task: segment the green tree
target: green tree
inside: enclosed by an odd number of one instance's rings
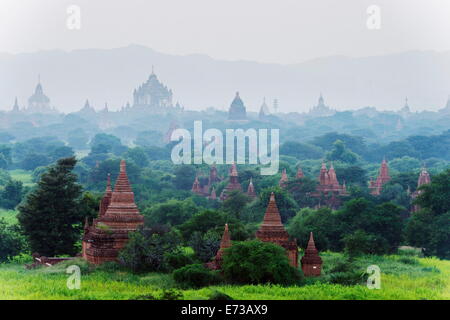
[[[245,194],[239,191],[234,191],[232,192],[231,192],[228,198],[223,202],[222,207],[223,211],[239,219],[242,211],[246,204],[250,201],[249,197]]]
[[[75,246],[76,241],[79,240],[83,216],[80,211],[79,200],[81,193],[81,187],[77,182],[76,175],[72,171],[76,163],[76,159],[72,157],[58,160],[56,164],[50,167],[46,173],[42,174],[36,188],[28,194],[25,202],[19,206],[19,210],[18,219],[32,251],[48,256],[63,254],[75,254],[77,250]]]
[[[11,226],[4,221],[4,219],[0,219],[0,263],[5,261],[9,258],[17,255],[25,248],[26,244],[18,229],[16,225]]]
[[[339,140],[336,140],[333,145],[333,147],[331,151],[326,154],[326,159],[330,161],[340,161],[345,163],[354,164],[359,161],[359,156],[346,147],[346,145],[343,141]]]
[[[191,199],[180,201],[171,199],[164,203],[159,203],[149,208],[145,209],[143,213],[146,219],[146,225],[159,224],[168,224],[172,226],[176,226],[182,224],[194,215],[198,211],[197,207]]]
[[[190,190],[194,181],[196,175],[196,171],[194,167],[190,165],[180,165],[175,168],[174,172],[175,176],[173,180],[173,185],[174,183],[175,188],[182,190]]]
[[[230,248],[226,249],[223,258],[222,270],[225,277],[231,282],[243,284],[251,284],[268,283],[286,285],[297,285],[301,283],[302,277],[298,270],[290,266],[285,250],[281,247],[275,244],[266,242],[262,242],[258,240],[253,240],[233,244]]]
[[[7,209],[13,209],[21,202],[23,195],[23,185],[21,181],[17,181],[11,179],[6,185],[2,191],[0,191],[0,206]]]

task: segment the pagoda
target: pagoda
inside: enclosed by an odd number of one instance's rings
[[[214,185],[222,180],[218,175],[217,169],[215,165],[216,164],[213,164],[210,169],[210,173],[208,178],[204,177],[199,178],[197,175],[190,190],[198,195],[206,197],[211,197],[211,189]]]
[[[270,114],[269,108],[267,104],[266,105],[266,100],[264,97],[263,102],[260,108],[259,115],[259,120],[263,121],[267,120],[267,118]]]
[[[157,112],[161,112],[169,108],[173,108],[173,104],[172,100],[173,94],[172,90],[162,83],[159,80],[154,72],[153,68],[152,66],[152,71],[146,82],[142,84],[136,89],[133,92],[133,108],[142,108],[153,111]]]
[[[416,191],[411,194],[411,197],[413,201],[423,192],[420,188],[421,186],[432,183],[431,182],[431,178],[428,172],[425,167],[423,167],[420,173],[418,180],[417,188]],[[411,212],[416,212],[420,210],[420,208],[418,205],[414,205],[413,204]]]
[[[231,239],[229,231],[228,224],[225,224],[225,226],[220,245],[219,249],[216,255],[212,261],[206,264],[206,267],[210,269],[215,270],[221,269],[222,264],[223,260],[224,250],[231,247],[232,243],[231,244]]]
[[[379,172],[379,174],[376,180],[377,181],[370,180],[369,185],[369,189],[371,189],[371,194],[374,195],[380,195],[383,185],[390,181],[392,179],[389,175],[389,171],[388,164],[386,160],[387,159],[383,159]]]
[[[250,180],[247,190],[247,196],[253,200],[254,199],[257,197],[256,193],[252,180],[252,178],[250,178]]]
[[[281,188],[285,188],[287,186],[288,178],[285,167],[282,171],[281,177],[279,181],[279,185]]]
[[[318,253],[318,251],[315,245],[313,237],[313,233],[311,232],[307,247],[304,255],[301,259],[302,270],[305,276],[321,276],[321,267],[323,262]]]
[[[311,196],[318,198],[324,198],[325,205],[329,206],[330,208],[335,209],[339,208],[341,202],[338,196],[346,196],[348,195],[345,184],[341,185],[338,180],[336,174],[334,167],[331,162],[329,171],[324,161],[323,163],[318,178],[319,183],[316,188],[315,192],[311,193]]]
[[[82,255],[89,263],[98,264],[109,261],[116,261],[120,250],[124,247],[129,238],[129,233],[137,230],[144,222],[144,218],[139,212],[134,200],[134,195],[129,182],[126,171],[126,164],[123,159],[120,164],[120,172],[112,192],[109,180],[108,181],[105,193],[100,203],[99,215],[90,227],[88,223],[85,225],[82,246],[83,250]]]
[[[247,121],[246,108],[242,100],[239,95],[239,92],[236,92],[236,95],[231,104],[229,109],[228,120],[231,121]]]
[[[301,179],[305,177],[305,176],[301,168],[302,167],[298,167],[297,174],[296,172],[296,177],[297,179]]]
[[[282,224],[281,219],[276,203],[274,194],[272,191],[270,198],[263,221],[259,229],[256,233],[256,238],[264,242],[271,242],[281,246],[285,249],[287,254],[290,265],[294,267],[298,267],[298,248],[295,240],[293,241],[289,239],[289,235]]]
[[[229,172],[229,182],[228,184],[222,192],[220,196],[220,200],[222,201],[226,200],[229,196],[231,192],[236,190],[242,192],[242,187],[239,181],[238,173],[236,164],[234,161]]]

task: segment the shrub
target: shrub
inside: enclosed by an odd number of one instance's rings
[[[365,273],[354,271],[349,271],[347,272],[338,272],[330,274],[325,277],[325,281],[334,284],[339,284],[349,286],[360,284],[362,284],[365,280]]]
[[[200,264],[191,264],[174,271],[173,276],[175,281],[180,284],[187,287],[195,287],[195,288],[207,286],[217,284],[220,282],[220,278],[217,272],[211,271],[206,268]]]
[[[297,285],[301,284],[303,279],[301,273],[290,265],[284,249],[276,244],[263,242],[255,240],[238,243],[234,243],[232,247],[226,250],[224,255],[222,268],[226,279],[236,283],[248,283],[252,284],[265,283],[269,283],[287,285]]]
[[[169,269],[174,270],[179,269],[187,265],[195,263],[194,262],[192,256],[188,254],[182,252],[178,253],[176,253],[170,252],[172,253],[167,253],[165,254],[165,258],[167,265]]]
[[[345,246],[345,252],[351,257],[358,256],[364,254],[381,254],[388,251],[388,244],[386,240],[382,237],[369,234],[361,230],[358,230],[353,233],[345,236],[343,239]]]
[[[235,300],[232,297],[224,293],[217,290],[214,290],[209,296],[208,300]]]
[[[163,292],[159,298],[159,300],[180,300],[183,298],[183,294],[179,291],[174,289],[170,289],[166,290],[163,290]]]

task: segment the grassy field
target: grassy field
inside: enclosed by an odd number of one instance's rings
[[[66,262],[50,267],[44,267],[32,270],[27,270],[21,265],[12,263],[0,265],[0,299],[139,299],[151,297],[161,298],[166,290],[174,288],[181,293],[183,299],[208,299],[212,292],[219,291],[228,295],[235,299],[268,299],[272,300],[281,299],[391,299],[450,299],[450,261],[444,261],[433,258],[418,258],[392,255],[393,256],[368,256],[357,259],[356,263],[362,271],[366,269],[368,265],[375,264],[381,268],[381,290],[370,290],[364,285],[346,286],[321,282],[320,279],[309,280],[307,285],[299,287],[284,287],[273,285],[249,285],[243,286],[227,285],[185,290],[177,289],[173,280],[169,274],[152,273],[141,275],[134,275],[127,272],[102,268],[92,269],[84,261]],[[81,288],[77,290],[68,290],[66,283],[69,275],[65,273],[66,267],[74,263],[81,266]],[[324,266],[330,266],[343,258],[341,254],[333,253],[325,253],[321,255],[324,260]],[[327,273],[326,267],[323,273]]]
[[[13,210],[8,210],[0,208],[0,219],[2,219],[2,218],[9,224],[16,224],[17,222],[17,217],[16,219],[17,213],[17,211]]]
[[[10,170],[9,173],[10,174],[12,179],[15,180],[21,181],[22,182],[24,186],[33,186],[34,184],[34,182],[32,180],[32,172],[20,169],[16,169],[14,170]]]

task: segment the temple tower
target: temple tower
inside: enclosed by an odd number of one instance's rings
[[[255,199],[257,197],[256,193],[252,180],[252,178],[250,178],[250,180],[247,190],[247,196],[252,199]]]
[[[303,172],[301,168],[302,167],[298,167],[297,173],[296,176],[297,179],[300,179],[305,177]]]
[[[87,261],[91,263],[98,264],[108,261],[116,261],[120,250],[124,247],[129,238],[129,233],[137,230],[144,222],[144,218],[139,212],[134,200],[134,194],[131,188],[126,172],[126,164],[123,159],[120,164],[120,172],[111,195],[109,204],[103,214],[93,221],[93,225],[85,229],[85,233],[83,239],[84,256]],[[107,197],[108,191],[108,185],[107,190],[105,197]]]
[[[222,192],[220,196],[220,200],[222,201],[226,200],[229,196],[230,193],[235,190],[242,191],[242,187],[239,181],[238,173],[236,164],[234,161],[229,172],[229,182],[228,184]]]
[[[285,188],[287,186],[288,180],[288,178],[285,167],[282,171],[281,177],[279,181],[279,185],[281,188]]]
[[[270,198],[263,221],[259,229],[256,233],[256,238],[262,241],[267,242],[271,242],[281,246],[285,249],[290,263],[294,267],[298,267],[298,248],[296,242],[289,239],[289,235],[285,229],[282,223],[280,215],[276,203],[274,194],[272,191]]]
[[[311,276],[321,276],[321,267],[323,262],[318,253],[318,250],[316,249],[313,237],[313,233],[311,232],[307,247],[304,255],[301,259],[301,264],[303,273],[306,277]]]
[[[379,174],[376,180],[377,181],[370,181],[369,187],[371,190],[371,194],[374,195],[380,195],[383,185],[390,181],[392,179],[389,175],[389,171],[388,164],[386,160],[387,159],[383,159],[379,172]]]
[[[431,178],[428,172],[425,167],[423,167],[420,173],[418,180],[417,187],[416,191],[411,194],[411,197],[413,201],[420,195],[423,191],[419,189],[421,186],[432,183],[431,182]],[[412,212],[416,212],[420,210],[420,206],[417,205],[413,205],[411,209]]]
[[[236,92],[236,95],[230,106],[229,111],[228,120],[235,121],[247,121],[246,108],[242,100],[239,95],[239,92]]]

